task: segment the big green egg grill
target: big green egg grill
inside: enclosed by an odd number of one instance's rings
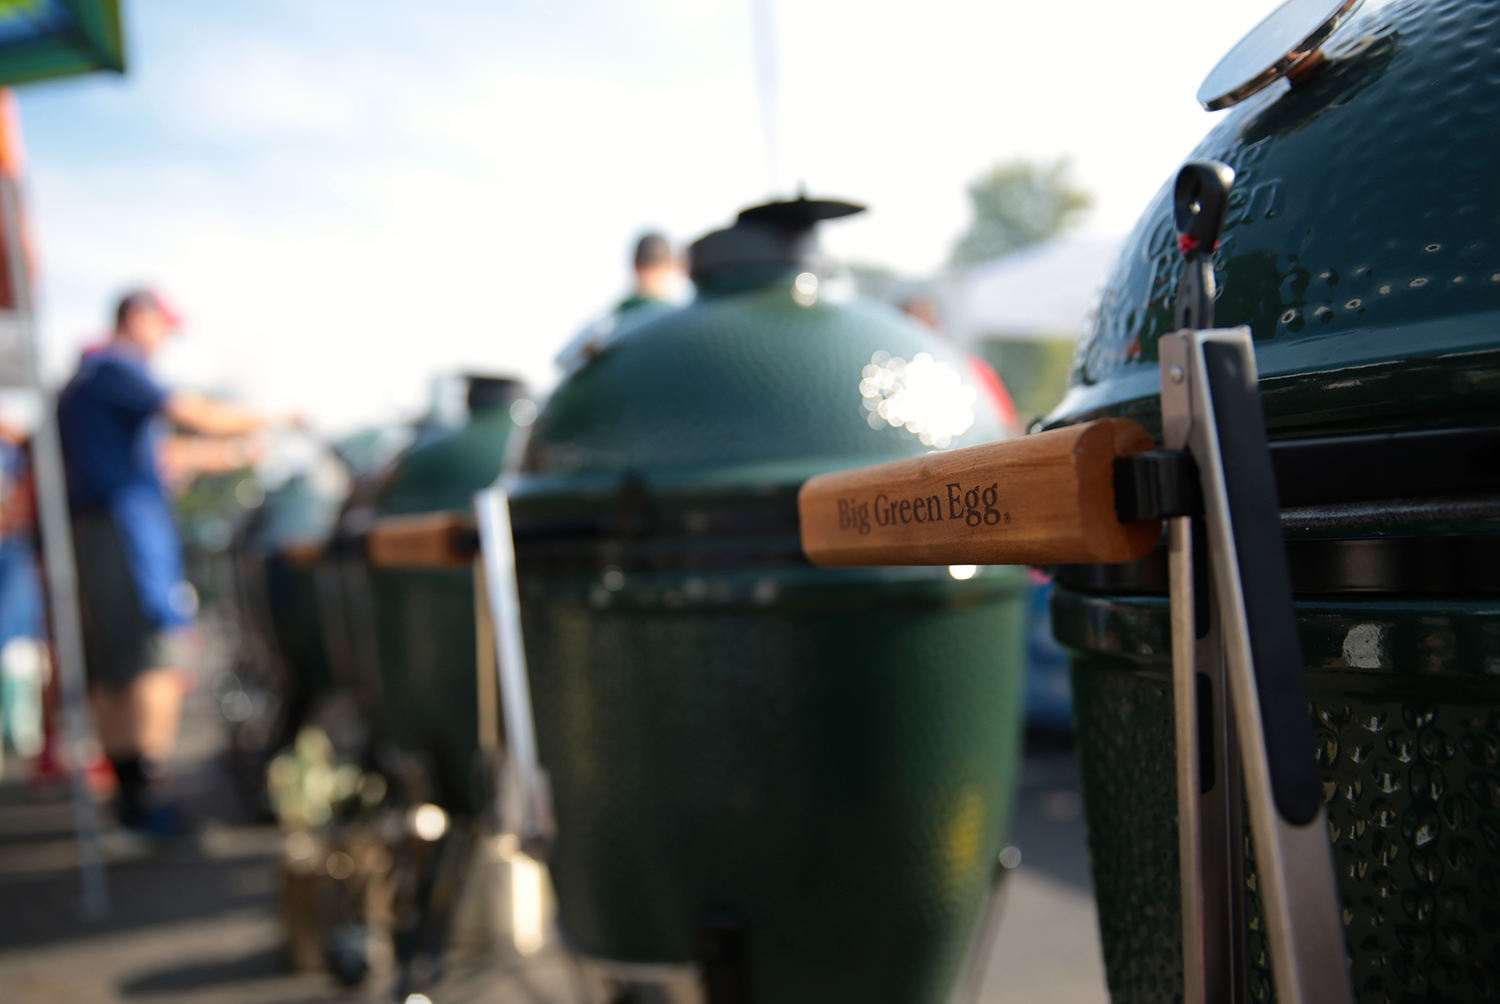
[[[1353,995],[1361,1002],[1498,999],[1500,984],[1500,579],[1497,421],[1500,417],[1500,230],[1500,5],[1490,2],[1398,2],[1371,6],[1341,23],[1323,45],[1321,59],[1291,86],[1279,82],[1234,106],[1191,155],[1228,164],[1236,177],[1212,265],[1219,294],[1212,307],[1217,327],[1249,327],[1276,487],[1312,734],[1306,757],[1315,764],[1336,878],[1336,903]],[[1239,804],[1225,804],[1231,887],[1219,901],[1227,939],[1206,962],[1195,935],[1184,948],[1177,772],[1180,717],[1174,714],[1166,542],[1144,562],[1059,568],[1052,622],[1072,661],[1078,746],[1108,982],[1115,1002],[1202,1001],[1204,966],[1220,966],[1224,1000],[1297,999],[1278,983],[1257,870],[1263,852],[1245,830]],[[1172,309],[1184,266],[1170,185],[1142,216],[1106,286],[1096,324],[1078,346],[1071,393],[1048,421],[1053,427],[1105,416],[1131,417],[1163,437],[1163,339],[1180,327]]]
[[[804,199],[753,208],[691,248],[696,301],[629,329],[561,383],[538,417],[510,495],[521,612],[540,760],[549,773],[557,827],[549,861],[565,941],[601,979],[624,988],[674,973],[700,973],[710,1001],[941,1003],[949,992],[988,892],[1010,811],[1019,763],[1025,582],[1020,568],[989,568],[959,580],[947,568],[830,570],[811,567],[797,544],[796,490],[813,473],[1002,437],[998,411],[975,391],[964,355],[883,305],[831,299],[812,261],[815,224],[859,207]],[[922,380],[947,389],[925,413],[914,410]]]
[[[481,759],[480,717],[481,672],[477,642],[475,576],[470,561],[461,559],[437,565],[369,562],[359,583],[368,593],[359,597],[367,606],[359,624],[372,641],[362,667],[373,695],[379,741],[391,744],[415,765],[426,789],[420,799],[472,816],[489,806],[488,769]],[[469,521],[473,495],[497,480],[516,426],[509,407],[525,390],[517,381],[487,377],[469,377],[469,416],[459,428],[434,436],[400,456],[372,494],[370,509],[374,528],[392,520],[451,515],[456,521]]]
[[[884,560],[920,564],[975,555],[1057,565],[1052,623],[1072,662],[1076,732],[1109,992],[1119,1002],[1487,1001],[1500,997],[1500,579],[1500,156],[1493,123],[1500,106],[1500,4],[1291,0],[1226,57],[1198,95],[1207,107],[1231,109],[1146,211],[1107,282],[1093,327],[1078,345],[1070,394],[1031,440],[814,479],[803,489],[803,546],[830,565]],[[840,527],[830,502],[868,490],[924,496],[942,483],[982,474],[1014,521],[968,531],[953,523],[881,530],[865,540]],[[1046,557],[1048,539],[1061,555],[1163,519],[1168,527],[1146,556]],[[1040,507],[1026,490],[1051,492],[1060,504]]]

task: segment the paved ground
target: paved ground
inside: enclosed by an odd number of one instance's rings
[[[981,1004],[1108,1004],[1086,849],[1076,772],[1070,752],[1033,753],[1026,762],[1012,843],[1022,851],[1021,865],[1006,878],[1000,925],[992,944]]]
[[[201,858],[187,862],[115,864],[108,875],[113,908],[109,921],[93,926],[80,920],[70,808],[62,795],[38,796],[11,778],[0,784],[0,1004],[360,1004],[389,1001],[382,986],[343,992],[324,976],[286,973],[273,883],[279,833],[247,816],[226,780],[222,735],[206,693],[193,696],[178,768],[183,797],[206,824]],[[1014,839],[1023,861],[1006,879],[1004,907],[982,983],[981,1004],[1106,1004],[1076,785],[1070,755],[1054,751],[1028,758]],[[456,968],[428,994],[435,1004],[579,1004],[566,960],[554,953],[519,964],[479,963]]]

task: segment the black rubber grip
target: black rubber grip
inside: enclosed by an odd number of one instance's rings
[[[1299,640],[1274,475],[1257,386],[1237,346],[1209,341],[1203,344],[1206,375],[1213,401],[1213,418],[1218,435],[1235,553],[1238,563],[1248,625],[1252,664],[1259,701],[1270,778],[1277,810],[1291,825],[1305,825],[1314,819],[1322,799],[1304,664]]]

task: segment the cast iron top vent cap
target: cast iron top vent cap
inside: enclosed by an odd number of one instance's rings
[[[690,278],[701,288],[725,277],[725,273],[734,272],[770,280],[782,272],[806,263],[816,248],[815,229],[819,222],[843,217],[866,211],[864,206],[846,201],[799,198],[792,200],[767,203],[742,210],[732,227],[707,234],[689,247]]]
[[[484,374],[468,373],[463,376],[467,385],[466,402],[469,414],[476,414],[508,406],[517,398],[525,393],[525,385],[520,379]]]
[[[1306,79],[1324,59],[1321,47],[1337,27],[1347,20],[1361,4],[1363,0],[1287,0],[1245,36],[1222,58],[1200,86],[1196,98],[1205,110],[1215,111],[1230,107],[1259,92],[1281,77],[1286,77],[1293,86]]]

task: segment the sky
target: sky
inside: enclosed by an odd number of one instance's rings
[[[156,284],[184,310],[189,327],[161,362],[168,378],[341,430],[420,412],[435,374],[460,370],[520,374],[542,392],[558,379],[552,356],[571,336],[627,290],[626,257],[642,228],[660,228],[681,243],[728,223],[743,206],[798,191],[865,202],[872,212],[825,228],[824,247],[835,256],[925,276],[939,268],[969,220],[964,185],[1000,159],[1071,157],[1076,180],[1096,197],[1082,236],[1122,235],[1215,120],[1192,99],[1200,80],[1227,49],[1276,5],[1274,0],[1077,0],[1073,4],[964,0],[888,3],[871,0],[303,0],[124,0],[129,72],[23,86],[18,92],[29,160],[27,189],[40,266],[40,327],[49,374],[65,377],[81,347],[102,337],[113,298],[131,284]],[[767,4],[760,34],[775,46],[756,48],[752,2]]]

